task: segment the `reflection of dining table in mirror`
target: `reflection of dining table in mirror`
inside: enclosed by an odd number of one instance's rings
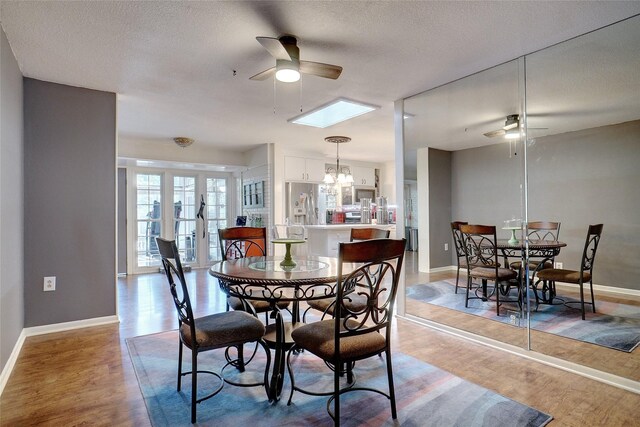
[[[285,352],[292,344],[291,331],[299,325],[299,302],[331,297],[335,297],[335,287],[338,271],[338,263],[336,258],[318,257],[299,257],[295,266],[282,266],[280,257],[249,257],[218,262],[209,268],[209,274],[218,279],[221,289],[228,295],[244,299],[269,301],[272,309],[271,317],[275,319],[275,323],[268,325],[264,340],[276,351],[268,394],[269,401],[274,402],[279,399],[283,387]],[[282,314],[276,303],[283,301],[291,301],[293,305],[291,322],[285,322]]]
[[[510,239],[498,239],[496,243],[497,249],[501,251],[506,266],[509,265],[508,258],[517,258],[522,260],[522,266],[531,265],[523,259],[527,246],[529,260],[535,259],[537,261],[537,267],[533,270],[529,270],[529,274],[534,276],[537,271],[543,268],[547,262],[553,260],[559,253],[562,247],[568,246],[564,242],[547,240],[529,240],[528,242],[524,240],[514,244]],[[534,289],[536,300],[539,303],[552,304],[555,297],[555,289],[547,288],[543,288],[538,291]],[[519,276],[520,280],[520,286],[524,291],[524,284],[527,274],[520,272]]]

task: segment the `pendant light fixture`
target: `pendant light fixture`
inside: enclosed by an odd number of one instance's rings
[[[340,144],[346,143],[352,140],[350,137],[342,136],[330,136],[325,138],[326,143],[327,142],[336,144],[336,166],[335,170],[331,167],[327,168],[323,182],[326,184],[335,184],[339,185],[350,184],[354,182],[353,177],[348,167],[340,167],[339,148]]]

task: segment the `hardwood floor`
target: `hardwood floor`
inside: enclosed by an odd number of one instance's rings
[[[89,425],[108,426],[150,426],[147,413],[130,360],[125,340],[130,337],[173,329],[178,325],[163,275],[140,275],[118,280],[120,324],[88,328],[27,338],[13,372],[0,399],[0,426],[44,425],[49,426]],[[399,318],[395,325],[394,351],[404,352],[499,393],[553,415],[552,426],[581,426],[590,425],[627,426],[639,424],[640,396],[503,352],[472,343],[432,330]],[[187,274],[197,316],[224,309],[224,298],[213,279],[202,269]],[[216,404],[214,399],[202,404]]]
[[[532,349],[537,352],[593,368],[640,382],[640,346],[630,353],[616,350],[563,337],[549,333],[532,330],[531,335]],[[406,312],[418,316],[504,342],[521,347],[526,347],[526,335],[524,329],[454,310],[410,299],[406,299]],[[432,274],[418,272],[417,267],[416,253],[407,253],[405,267],[407,286],[447,279],[455,279],[455,271]],[[600,301],[620,302],[637,305],[640,311],[640,301],[601,295],[597,295],[596,304]],[[461,276],[462,292],[464,292],[464,280]],[[568,295],[567,291],[563,289],[563,295]]]

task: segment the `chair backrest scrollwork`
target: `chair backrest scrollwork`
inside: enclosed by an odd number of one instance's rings
[[[339,348],[339,341],[340,337],[352,336],[380,330],[386,328],[386,337],[390,339],[390,327],[401,269],[404,257],[406,239],[374,239],[349,243],[340,243],[336,302],[342,302],[337,304],[334,313],[334,319],[336,323],[336,348]],[[352,292],[367,298],[367,305],[361,308],[354,308],[344,303]],[[358,267],[345,275],[345,265],[351,263]]]

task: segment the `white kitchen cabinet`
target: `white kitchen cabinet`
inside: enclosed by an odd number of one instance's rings
[[[325,161],[321,159],[310,159],[292,156],[284,156],[284,173],[285,181],[308,182],[315,182],[319,183],[323,181],[325,174]]]
[[[354,186],[366,186],[375,187],[375,169],[373,168],[353,166],[351,170],[354,180]]]

